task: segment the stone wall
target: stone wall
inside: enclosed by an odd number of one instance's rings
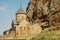
[[[22,13],[23,14],[17,14],[16,17],[16,21],[18,21],[18,22],[24,19],[28,19],[27,18],[26,14]]]
[[[32,37],[39,34],[40,33],[42,29],[39,25],[40,24],[35,23],[37,24],[29,25],[31,24],[27,21],[26,20],[22,20],[18,26],[16,26],[16,37],[19,37],[17,36],[25,38],[25,37],[29,38],[27,37]]]

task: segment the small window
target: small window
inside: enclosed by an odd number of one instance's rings
[[[15,24],[18,25],[19,25],[19,23]]]

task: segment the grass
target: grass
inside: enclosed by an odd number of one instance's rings
[[[32,40],[60,40],[60,30],[56,30],[58,31],[54,31],[46,32],[42,32],[37,36],[33,37]]]
[[[41,32],[38,36],[36,36],[29,40],[60,40],[60,30],[56,30],[56,31],[45,32]],[[12,38],[15,40],[16,38],[17,37]],[[5,39],[7,36],[4,36]]]

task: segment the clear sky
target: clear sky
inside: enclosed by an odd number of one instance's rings
[[[4,31],[10,29],[11,27],[12,20],[15,20],[15,14],[17,10],[18,10],[21,5],[22,5],[22,7],[26,12],[26,8],[28,4],[29,0],[0,0],[0,35],[2,35]]]

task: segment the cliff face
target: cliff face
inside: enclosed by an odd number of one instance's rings
[[[28,14],[27,15],[30,21],[31,19],[32,21],[33,12],[36,4],[36,0],[30,0],[29,4],[28,5],[27,10],[26,10]]]
[[[41,22],[48,22],[49,25],[54,25],[55,26],[55,25],[60,23],[59,19],[60,20],[60,18],[59,17],[60,17],[60,0],[30,0],[29,4],[28,4],[28,7],[27,7],[27,16],[28,16],[29,21],[32,21],[32,18],[35,22],[40,22],[41,23]],[[57,15],[59,15],[58,17]],[[58,21],[59,21],[59,22]]]

